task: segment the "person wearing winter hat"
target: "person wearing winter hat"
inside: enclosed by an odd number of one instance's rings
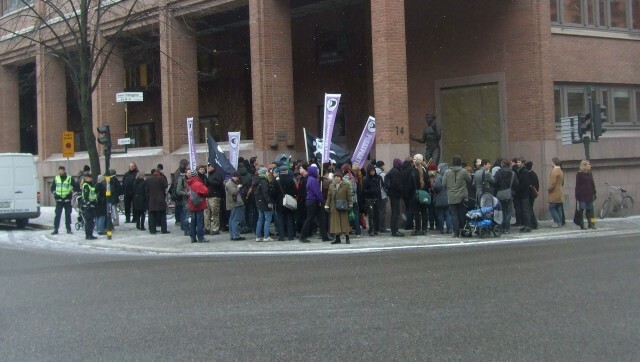
[[[311,242],[307,239],[311,234],[311,230],[315,227],[317,220],[319,220],[321,209],[320,209],[323,198],[318,174],[319,170],[315,164],[311,164],[307,169],[306,193],[305,202],[307,212],[305,221],[302,227],[299,242],[306,243]]]
[[[240,181],[240,174],[236,171],[231,174],[231,178],[225,182],[226,204],[225,202],[226,210],[230,212],[229,221],[229,229],[231,240],[236,241],[245,240],[245,238],[241,236],[240,225],[241,222],[244,218],[244,208],[245,208],[243,199],[240,194],[240,190],[242,185]]]
[[[258,212],[258,220],[256,230],[256,241],[260,242],[265,241],[274,241],[270,236],[269,230],[273,215],[273,202],[270,191],[271,187],[270,182],[267,175],[268,171],[266,167],[261,167],[258,171],[258,176],[259,180],[253,192]]]
[[[349,212],[353,207],[352,194],[350,183],[344,181],[342,171],[338,170],[334,172],[334,181],[330,184],[327,196],[327,200],[324,208],[330,215],[330,232],[335,236],[335,240],[330,244],[337,244],[341,243],[341,235],[344,234],[346,243],[350,244],[349,234],[351,229],[348,216]],[[347,210],[337,208],[338,201],[345,202],[347,203]]]
[[[452,233],[452,228],[451,215],[449,207],[447,190],[443,185],[443,177],[448,168],[448,163],[441,163],[438,167],[438,173],[435,179],[433,190],[434,192],[434,205],[436,213],[436,230],[441,234],[445,234],[445,225],[446,227],[446,233]]]

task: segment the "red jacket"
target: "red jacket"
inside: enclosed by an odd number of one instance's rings
[[[188,202],[190,211],[199,211],[207,209],[207,204],[206,197],[208,193],[208,189],[202,182],[198,177],[192,177],[186,180],[190,190],[192,190],[202,197],[202,201],[200,204],[196,205],[193,204],[191,199],[189,196]]]

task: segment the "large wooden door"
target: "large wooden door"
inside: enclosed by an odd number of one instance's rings
[[[493,162],[496,158],[501,157],[501,133],[499,88],[497,83],[441,89],[441,98],[442,155],[441,162],[451,163],[452,155],[457,154],[462,156],[463,162],[470,164],[477,158],[486,158]]]

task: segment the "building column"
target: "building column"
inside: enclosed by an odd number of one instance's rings
[[[44,161],[54,153],[62,153],[62,133],[67,131],[67,127],[66,70],[62,61],[46,53],[45,49],[41,47],[36,53],[36,77],[37,99],[37,125],[38,153],[40,161]]]
[[[252,96],[254,146],[257,156],[264,162],[271,159],[281,150],[287,150],[287,146],[291,146],[295,137],[293,77],[291,26],[291,17],[289,0],[251,0],[249,5],[251,62]]]
[[[0,137],[0,152],[20,152],[20,133],[19,110],[19,79],[17,69],[3,66],[0,66],[0,129],[2,129]]]
[[[162,114],[162,144],[165,152],[171,152],[188,143],[186,122],[188,117],[194,117],[194,135],[197,141],[199,125],[198,94],[197,55],[195,25],[182,18],[176,19],[170,10],[164,8],[160,15],[160,58],[161,80]]]
[[[406,42],[405,29],[405,11],[404,0],[371,0],[371,12],[374,104],[376,123],[376,159],[381,160],[390,165],[394,158],[404,158],[410,154],[409,139],[408,103]]]
[[[118,148],[116,139],[124,137],[125,131],[125,122],[124,103],[116,103],[116,93],[124,91],[124,77],[123,52],[122,47],[118,45],[114,49],[104,70],[100,78],[98,85],[92,95],[92,118],[95,132],[95,128],[102,125],[109,125],[112,136],[113,147]],[[99,154],[103,155],[103,150],[99,148]],[[101,56],[100,62],[105,61]],[[98,142],[97,146],[101,146]]]

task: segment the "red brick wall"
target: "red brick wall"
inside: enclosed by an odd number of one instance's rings
[[[568,82],[603,83],[640,84],[640,47],[637,41],[590,37],[553,34],[551,38],[550,54],[552,58],[552,76],[554,82]]]
[[[550,29],[548,3],[530,0],[504,1],[494,0],[478,2],[457,1],[453,2],[406,0],[407,28],[407,44],[409,83],[409,115],[412,132],[417,134],[424,125],[424,113],[435,111],[434,81],[446,79],[502,72],[505,74],[506,90],[506,110],[509,142],[553,138],[553,101],[549,59],[546,54]]]
[[[160,44],[162,112],[162,142],[165,152],[171,152],[188,143],[186,121],[188,117],[194,117],[194,133],[198,135],[198,95],[196,45],[195,28],[185,19],[175,19],[167,10],[163,10],[165,16],[161,15],[160,28]]]
[[[40,160],[44,160],[53,154],[62,152],[62,132],[67,131],[66,87],[65,69],[62,62],[44,53],[44,49],[40,49],[36,55],[36,69],[38,129],[38,152]]]
[[[408,106],[406,41],[405,34],[405,10],[402,2],[391,0],[371,0],[372,43],[373,78],[376,125],[376,144],[402,144],[408,142]],[[402,133],[397,131],[397,127],[403,127],[406,131]]]
[[[292,60],[291,37],[291,20],[288,0],[255,0],[249,2],[252,89],[253,117],[253,129],[255,149],[266,150],[275,138],[276,132],[286,132],[287,139],[291,139],[294,133],[294,102]],[[286,141],[280,141],[277,148],[286,150]]]
[[[0,152],[20,152],[20,146],[19,107],[19,93],[18,74],[17,70],[9,67],[0,66],[0,129],[3,129],[0,133]]]
[[[110,58],[107,66],[101,76],[98,86],[92,95],[94,133],[96,133],[95,128],[101,125],[109,125],[112,136],[113,147],[118,149],[117,142],[117,138],[123,137],[125,130],[125,124],[124,103],[116,103],[116,93],[124,91],[124,85],[122,51],[121,47],[117,47]],[[99,153],[102,154],[102,149],[99,149]],[[101,61],[105,58],[100,57]]]

